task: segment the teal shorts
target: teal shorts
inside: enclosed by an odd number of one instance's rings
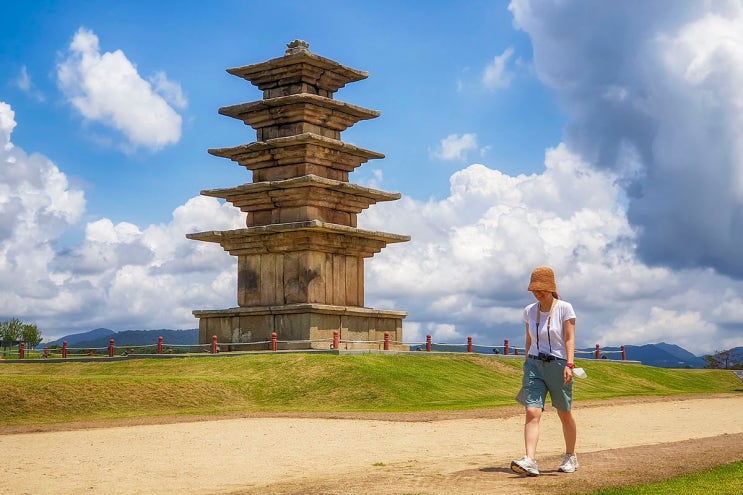
[[[522,389],[517,400],[526,407],[544,408],[548,391],[551,398],[552,405],[560,411],[571,411],[573,383],[572,379],[568,384],[564,384],[564,369],[567,361],[563,359],[557,359],[548,362],[526,356],[523,368],[524,372],[522,382]]]

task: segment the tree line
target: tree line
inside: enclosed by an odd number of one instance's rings
[[[0,322],[0,341],[3,341],[3,346],[12,345],[8,343],[13,343],[21,341],[25,342],[28,348],[34,348],[42,342],[43,338],[41,332],[36,324],[23,323],[19,318],[12,318],[12,319]]]

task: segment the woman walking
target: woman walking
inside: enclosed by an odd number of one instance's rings
[[[537,300],[524,309],[524,319],[526,327],[526,354],[522,387],[517,400],[525,406],[526,416],[524,432],[525,456],[511,462],[511,468],[515,473],[538,477],[539,473],[536,457],[540,421],[548,393],[561,421],[565,445],[565,454],[558,468],[559,472],[574,472],[579,467],[575,449],[577,430],[576,423],[571,411],[574,358],[574,345],[576,316],[571,304],[559,299],[553,270],[548,267],[538,267],[532,273],[528,288]]]

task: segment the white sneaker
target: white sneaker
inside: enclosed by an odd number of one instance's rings
[[[571,473],[576,471],[578,469],[579,465],[577,457],[575,454],[567,454],[567,452],[564,456],[562,461],[558,468],[559,472]]]
[[[537,462],[526,455],[520,459],[512,461],[510,466],[512,471],[521,474],[525,474],[529,476],[539,476],[539,472]]]

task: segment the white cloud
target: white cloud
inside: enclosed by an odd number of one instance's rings
[[[142,146],[156,150],[180,140],[182,117],[168,104],[168,100],[179,109],[185,107],[186,101],[178,84],[167,80],[165,73],[159,72],[148,82],[139,75],[136,67],[121,50],[101,53],[98,38],[92,31],[80,28],[73,38],[65,58],[57,67],[58,84],[70,103],[87,119],[115,129],[124,135],[130,146]]]
[[[739,253],[743,238],[743,109],[743,5],[739,2],[700,2],[692,0],[669,2],[599,2],[587,7],[577,2],[540,2],[513,0],[509,7],[514,16],[514,25],[528,33],[532,41],[535,72],[541,81],[554,89],[568,119],[564,142],[592,166],[614,172],[626,195],[627,217],[636,230],[637,253],[644,262],[677,268],[710,267],[720,272],[743,280],[743,258]]]
[[[647,337],[651,336],[654,342],[676,343],[681,342],[688,346],[700,336],[710,336],[715,335],[716,331],[715,325],[705,320],[699,311],[689,311],[669,310],[661,307],[653,306],[643,312],[635,312],[623,315],[601,329],[597,336],[597,341],[609,346],[616,346],[629,344],[642,345],[649,342]],[[711,343],[707,343],[708,348]]]
[[[0,102],[0,149],[7,151],[9,151],[13,146],[10,139],[12,132],[16,125],[15,118],[15,114],[10,105],[4,102]],[[7,159],[15,159],[9,155]]]
[[[452,134],[443,139],[432,155],[437,158],[449,161],[462,161],[466,159],[467,152],[471,150],[477,149],[477,136],[473,133],[466,133],[462,135]]]
[[[44,157],[36,154],[28,155],[21,149],[13,145],[11,135],[16,124],[11,106],[0,101],[0,186],[0,295],[0,314],[11,314],[16,307],[18,313],[23,313],[39,299],[54,297],[54,283],[45,267],[54,259],[53,242],[79,219],[84,211],[85,202],[82,192],[70,189],[66,178],[53,163]]]
[[[213,229],[229,229],[244,225],[244,218],[239,210],[212,198],[197,196],[176,209],[169,223],[141,228],[129,222],[114,223],[105,218],[79,224],[85,212],[84,193],[70,186],[65,175],[47,158],[38,154],[29,155],[11,142],[12,131],[16,125],[13,109],[0,101],[0,318],[16,317],[38,324],[46,338],[103,326],[118,330],[148,328],[193,328],[198,324],[191,310],[233,306],[236,294],[236,262],[217,245],[185,239],[185,233]],[[61,235],[84,227],[84,238],[76,247],[60,251],[54,249]]]
[[[235,306],[236,293],[236,260],[224,252],[219,245],[185,239],[185,233],[205,230],[237,228],[245,224],[243,214],[238,210],[213,198],[195,197],[176,209],[169,223],[149,226],[143,229],[125,222],[114,224],[106,218],[87,224],[85,239],[80,245],[58,257],[55,264],[57,271],[66,275],[68,282],[85,281],[97,288],[98,299],[79,302],[84,305],[100,304],[107,310],[91,312],[86,323],[87,327],[125,325],[129,328],[191,328],[198,325],[191,313],[192,310]]]
[[[494,90],[506,88],[509,86],[513,78],[513,73],[507,70],[506,66],[514,51],[512,47],[509,47],[501,54],[495,57],[486,67],[483,72],[482,81],[485,87],[490,90]]]
[[[360,173],[358,170],[354,172],[355,181],[360,185],[374,189],[381,189],[384,182],[384,178],[383,171],[380,169],[371,168]],[[350,180],[354,183],[354,178]]]
[[[152,76],[149,80],[153,87],[154,91],[160,95],[169,103],[179,109],[184,109],[188,103],[184,95],[180,84],[169,81],[165,73],[161,71]]]
[[[21,67],[21,71],[18,77],[15,82],[16,86],[20,89],[33,97],[38,101],[43,101],[45,100],[44,96],[41,92],[37,90],[33,83],[29,74],[26,66],[25,65]]]
[[[563,145],[547,152],[544,173],[512,177],[482,165],[472,165],[453,174],[449,198],[424,202],[403,196],[400,201],[376,205],[358,217],[362,228],[412,235],[409,243],[391,245],[366,263],[367,306],[405,310],[410,314],[404,324],[406,340],[423,341],[426,334],[438,332],[439,342],[463,342],[472,335],[476,345],[501,345],[506,337],[516,346],[523,346],[522,308],[533,300],[526,290],[529,274],[535,266],[546,264],[556,269],[560,294],[574,305],[578,315],[578,346],[640,344],[663,341],[675,343],[695,352],[711,352],[722,342],[743,346],[743,338],[718,307],[729,291],[742,290],[743,284],[710,272],[694,270],[674,272],[664,268],[647,267],[635,254],[636,232],[631,228],[621,203],[623,197],[614,174],[595,170]]]
[[[472,335],[475,345],[500,345],[508,337],[512,346],[523,346],[522,308],[532,300],[526,289],[529,273],[537,265],[548,264],[555,268],[562,297],[573,303],[578,314],[577,345],[585,347],[666,341],[699,353],[743,344],[735,301],[743,291],[743,284],[708,270],[672,270],[647,266],[636,257],[636,235],[622,206],[622,193],[614,173],[595,170],[563,144],[546,152],[544,172],[538,174],[510,176],[479,163],[453,173],[447,199],[422,201],[411,198],[377,204],[359,216],[359,227],[412,235],[412,242],[392,245],[365,263],[366,305],[374,308],[406,310],[405,342],[421,342],[431,333],[435,342],[463,344]],[[244,215],[237,209],[210,197],[193,197],[174,210],[169,222],[142,227],[126,222],[114,223],[104,218],[84,224],[84,239],[71,249],[55,252],[55,241],[66,232],[77,228],[85,210],[83,193],[74,189],[50,159],[13,147],[11,135],[15,122],[11,107],[0,102],[0,188],[0,264],[0,315],[38,323],[47,338],[103,326],[119,330],[141,328],[193,328],[198,324],[191,311],[235,306],[236,260],[215,244],[186,240],[185,233],[236,228],[244,225]]]
[[[17,86],[22,90],[27,92],[31,90],[32,85],[30,77],[28,74],[25,64],[21,69],[21,73],[16,81]]]

